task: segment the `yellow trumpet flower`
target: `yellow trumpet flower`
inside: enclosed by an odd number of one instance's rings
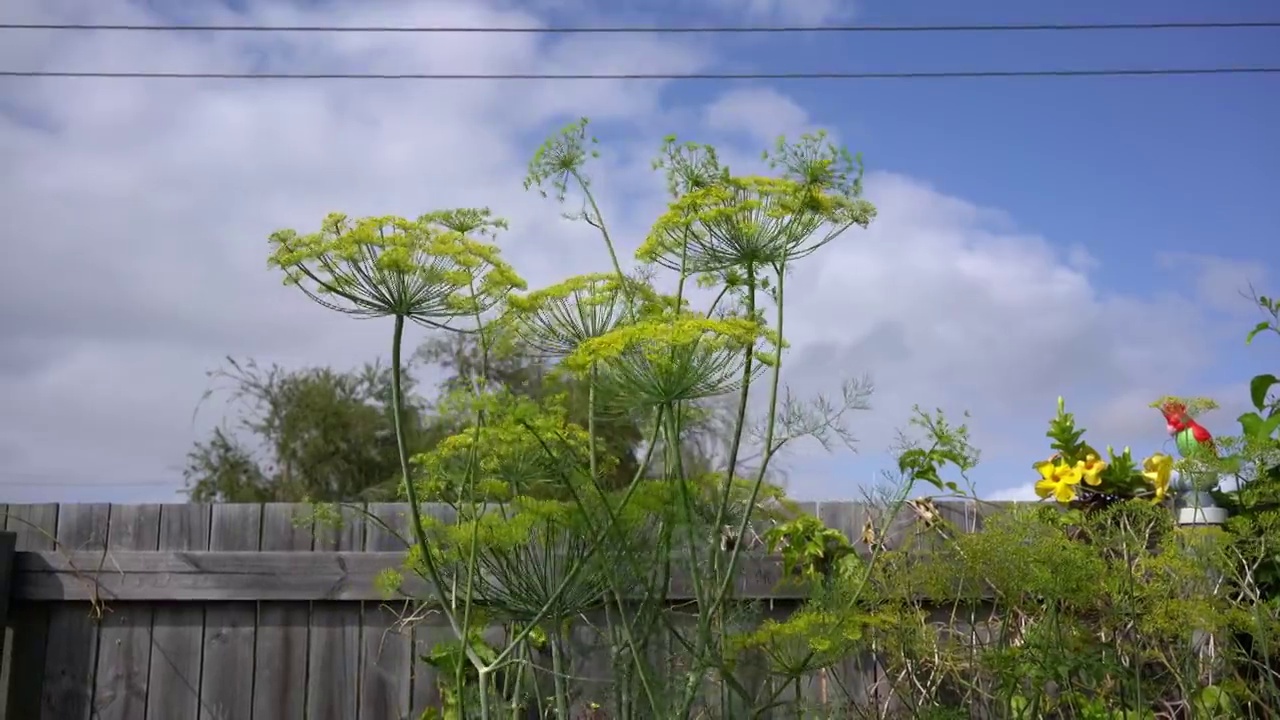
[[[1091,486],[1097,486],[1101,484],[1102,480],[1100,476],[1107,466],[1106,462],[1102,461],[1097,455],[1091,453],[1086,456],[1085,460],[1077,462],[1076,469],[1082,477],[1084,482]]]
[[[1163,501],[1167,493],[1170,482],[1174,459],[1167,454],[1157,453],[1143,461],[1143,476],[1152,486],[1154,492],[1153,503],[1159,503]]]
[[[1077,494],[1076,486],[1081,482],[1082,475],[1079,470],[1064,463],[1047,460],[1032,465],[1041,474],[1041,479],[1035,484],[1035,490],[1038,496],[1043,499],[1052,496],[1057,502],[1065,504],[1075,499]]]

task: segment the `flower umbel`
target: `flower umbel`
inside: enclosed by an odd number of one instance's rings
[[[717,165],[704,171],[658,220],[636,257],[678,271],[715,274],[750,265],[784,265],[814,252],[855,225],[866,228],[875,216],[875,206],[861,197],[862,164],[851,155],[828,142],[824,134],[802,136],[795,144],[781,140],[776,151],[768,155],[771,165],[782,173],[780,177],[730,176]]]
[[[505,319],[521,339],[533,349],[552,357],[563,357],[574,353],[582,343],[609,333],[629,320],[647,315],[664,306],[674,307],[673,302],[667,302],[648,285],[634,279],[610,273],[598,273],[573,277],[559,284],[522,295],[510,295],[506,301],[510,310]]]
[[[459,222],[465,219],[465,228],[488,235],[503,222],[489,218],[487,210],[470,210],[426,215],[415,221],[389,216],[370,217],[353,220],[341,213],[329,214],[318,232],[303,235],[294,230],[280,230],[269,236],[273,252],[268,263],[283,270],[286,283],[297,285],[313,300],[330,309],[361,317],[400,316],[428,326],[441,327],[452,319],[486,310],[513,289],[524,285],[514,272],[499,257],[497,247],[475,239],[460,230]]]
[[[564,360],[565,368],[580,372],[595,368],[603,386],[619,392],[640,407],[650,407],[720,395],[738,389],[746,350],[760,345],[768,338],[760,322],[744,318],[712,318],[688,312],[655,315],[633,324],[620,326],[605,334],[584,340]]]

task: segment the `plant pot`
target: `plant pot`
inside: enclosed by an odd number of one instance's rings
[[[1208,491],[1204,490],[1183,491],[1177,499],[1177,523],[1181,526],[1214,525],[1224,525],[1228,518],[1228,510],[1217,505]]]
[[[1176,519],[1179,526],[1193,526],[1198,525],[1215,526],[1225,524],[1228,518],[1228,511],[1224,508],[1213,506],[1208,507],[1194,506],[1178,508]]]

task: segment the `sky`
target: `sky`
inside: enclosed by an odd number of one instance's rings
[[[804,500],[858,499],[893,460],[889,449],[916,404],[968,419],[984,461],[970,476],[984,498],[1027,498],[1057,396],[1065,396],[1095,445],[1132,446],[1137,454],[1170,448],[1162,420],[1147,404],[1165,394],[1209,395],[1224,407],[1201,420],[1215,433],[1228,434],[1246,402],[1248,377],[1274,365],[1277,343],[1241,341],[1258,317],[1239,293],[1250,285],[1276,294],[1280,215],[1271,170],[1280,164],[1280,76],[828,81],[526,81],[498,82],[205,81],[0,78],[0,450],[0,502],[169,501],[178,498],[184,454],[225,417],[216,399],[194,410],[226,355],[285,365],[352,367],[387,354],[388,323],[351,320],[316,307],[266,268],[267,234],[284,226],[312,230],[327,212],[413,215],[448,207],[487,206],[510,221],[503,252],[534,288],[607,266],[607,254],[590,229],[563,220],[560,208],[521,187],[527,159],[547,133],[580,116],[591,117],[603,154],[591,171],[605,212],[628,257],[663,204],[663,185],[649,163],[665,134],[718,145],[734,167],[744,168],[778,137],[823,128],[866,160],[866,194],[880,214],[868,230],[854,229],[795,269],[788,303],[789,349],[784,380],[799,398],[831,394],[845,378],[868,375],[876,385],[870,409],[850,417],[857,453],[798,444],[784,462],[789,492]],[[0,30],[0,69],[248,72],[643,73],[955,70],[1280,65],[1280,30],[1251,29],[1052,34],[576,35],[142,34]],[[1272,4],[1255,0],[1028,3],[1011,0],[789,0],[513,1],[11,0],[0,7],[0,22],[503,26],[880,23],[945,24],[1279,19]]]

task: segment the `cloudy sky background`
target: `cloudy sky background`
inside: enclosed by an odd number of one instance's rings
[[[528,157],[547,132],[583,114],[592,118],[605,153],[593,170],[605,209],[629,252],[662,204],[662,183],[648,165],[664,134],[719,144],[731,158],[751,158],[776,137],[823,126],[866,157],[868,195],[881,212],[871,230],[851,232],[800,268],[790,283],[788,383],[801,395],[835,391],[843,378],[869,374],[875,382],[874,409],[852,418],[860,455],[798,447],[787,463],[792,493],[805,499],[850,499],[891,462],[886,450],[914,404],[968,412],[985,462],[974,477],[987,497],[1024,494],[1057,396],[1066,395],[1095,442],[1151,451],[1165,445],[1162,420],[1146,404],[1165,393],[1212,394],[1226,407],[1204,421],[1218,433],[1230,432],[1250,375],[1277,357],[1274,342],[1245,350],[1240,339],[1256,318],[1238,292],[1249,283],[1274,292],[1280,214],[1270,170],[1280,164],[1280,78],[1222,76],[1193,78],[752,83],[694,82],[256,82],[0,78],[0,449],[0,502],[173,499],[184,454],[221,416],[215,404],[191,420],[211,370],[227,355],[283,364],[352,366],[386,354],[387,324],[349,320],[316,307],[265,268],[266,236],[277,227],[313,228],[326,212],[415,215],[437,208],[486,205],[512,221],[503,249],[534,287],[605,265],[599,240],[521,184]],[[746,72],[1280,65],[1275,31],[1203,31],[1075,36],[885,34],[850,36],[198,34],[0,32],[0,67],[7,69],[232,72]],[[608,15],[588,0],[363,2],[11,0],[0,9],[0,22],[488,26],[645,23],[654,24],[816,23],[856,19],[881,23],[1087,22],[1206,19],[1206,4],[1189,2],[1076,3],[1068,10],[1015,2],[704,0],[619,3]],[[1259,19],[1266,4],[1233,0],[1212,4],[1213,19]]]

